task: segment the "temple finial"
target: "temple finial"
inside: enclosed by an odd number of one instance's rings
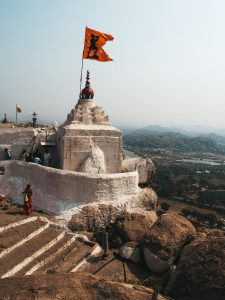
[[[89,84],[90,84],[90,74],[89,70],[87,70],[86,81],[86,85]]]
[[[83,99],[93,99],[94,95],[94,92],[90,86],[90,73],[87,69],[86,82],[85,87],[81,92],[80,98]]]

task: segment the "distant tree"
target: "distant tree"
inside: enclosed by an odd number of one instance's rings
[[[193,184],[196,183],[196,180],[192,174],[189,174],[188,177],[189,184]]]
[[[168,211],[170,209],[170,205],[166,202],[162,202],[164,203],[161,203],[161,209],[165,210],[163,211]]]
[[[157,211],[157,215],[158,217],[165,213],[166,212],[160,209],[158,210]]]
[[[217,217],[214,215],[216,214],[210,213],[206,215],[207,221],[208,221],[210,226],[214,226],[217,222]]]
[[[182,179],[177,181],[177,184],[187,186],[189,185],[189,181],[188,178],[184,178]]]
[[[183,216],[188,217],[190,214],[191,216],[191,211],[185,208],[183,210],[182,208],[181,214],[182,212]]]
[[[161,194],[165,196],[170,196],[174,191],[174,190],[173,186],[168,184],[166,184],[162,185],[162,187]]]
[[[220,219],[217,223],[217,228],[222,229],[224,226],[225,228],[225,223],[222,221]]]
[[[183,185],[176,185],[176,192],[178,196],[182,196],[184,194],[185,190],[185,186]]]
[[[199,183],[201,186],[209,186],[209,183],[207,179],[203,177],[201,177]]]

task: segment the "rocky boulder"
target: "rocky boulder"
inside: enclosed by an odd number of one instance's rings
[[[99,228],[107,225],[111,222],[115,220],[119,213],[121,213],[121,210],[111,204],[99,204],[97,205],[87,205],[82,208],[79,213],[73,215],[68,225],[69,228],[73,231],[86,231],[90,230],[99,229]]]
[[[116,229],[115,230],[120,236],[123,242],[134,241],[132,242],[140,243],[144,236],[149,233],[151,228],[156,221],[157,220],[157,216],[155,212],[156,211],[149,211],[137,210],[133,212],[125,212],[121,214],[117,217],[115,222],[112,226]]]
[[[11,300],[15,299],[20,300],[34,300],[32,299],[41,300],[59,299],[62,300],[87,300],[100,299],[135,300],[147,300],[151,299],[154,292],[151,288],[147,288],[143,286],[134,286],[130,284],[124,284],[100,279],[97,277],[87,273],[81,272],[76,273],[58,274],[35,275],[22,277],[7,278],[0,280],[0,298]],[[160,300],[165,300],[169,298],[159,295],[157,299]]]
[[[225,232],[220,230],[212,229],[204,229],[189,245],[185,246],[181,254],[181,256],[175,271],[171,277],[166,289],[166,292],[176,299],[179,300],[224,300],[225,298]]]
[[[125,158],[122,162],[122,168],[123,172],[130,172],[136,170],[138,171],[139,177],[139,184],[151,184],[155,182],[156,178],[156,173],[154,165],[151,159],[149,158],[136,157],[134,158]]]
[[[150,188],[146,188],[142,189],[140,187],[138,195],[134,195],[132,200],[126,203],[115,202],[101,203],[90,204],[83,207],[78,212],[73,215],[68,225],[71,230],[76,231],[86,231],[95,229],[99,229],[100,227],[104,227],[110,223],[115,221],[115,219],[125,211],[143,211],[147,210],[149,211],[153,210],[156,211],[157,203],[157,196],[155,192]],[[155,213],[151,214],[146,213],[145,217],[149,215],[150,219],[154,219],[149,221],[151,223],[155,222],[156,215]]]
[[[157,195],[155,191],[151,188],[150,187],[146,187],[144,188],[140,188],[139,191],[138,195],[131,201],[130,202],[130,207],[134,209],[139,209],[137,208],[144,210],[152,210],[156,211],[157,207]]]
[[[143,253],[145,261],[149,269],[154,272],[163,272],[169,268],[173,263],[182,247],[192,239],[195,235],[196,231],[193,225],[185,218],[179,215],[170,213],[165,214],[161,215],[151,229],[151,230],[145,237],[142,242]]]
[[[122,245],[119,252],[122,257],[135,263],[140,263],[141,259],[140,245],[134,242],[127,242]]]

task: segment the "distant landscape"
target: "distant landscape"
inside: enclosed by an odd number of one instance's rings
[[[190,131],[173,127],[149,126],[139,129],[125,130],[124,137],[124,148],[134,153],[143,157],[148,157],[152,159],[156,168],[157,178],[154,188],[159,196],[159,201],[165,209],[171,208],[179,210],[196,224],[214,227],[225,228],[225,136],[209,132]]]

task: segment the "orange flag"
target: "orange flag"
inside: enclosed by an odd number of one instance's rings
[[[102,62],[113,61],[103,49],[103,47],[106,43],[107,41],[111,41],[115,38],[114,37],[108,34],[102,33],[92,29],[86,27],[83,55],[84,60],[85,59],[90,59],[100,61]]]

